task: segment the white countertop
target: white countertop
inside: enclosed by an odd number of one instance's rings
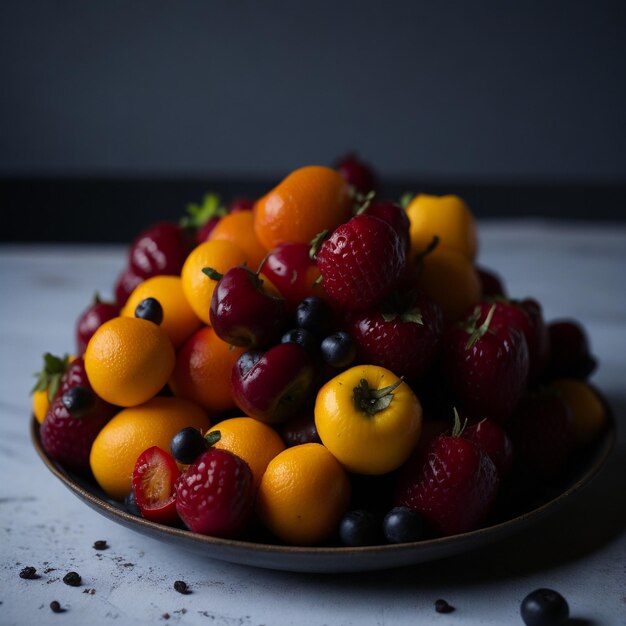
[[[564,225],[549,222],[482,222],[480,263],[498,270],[513,297],[533,296],[542,303],[547,320],[572,316],[585,324],[600,366],[591,380],[606,393],[618,421],[618,443],[604,471],[583,492],[547,519],[488,548],[426,564],[383,572],[334,575],[293,574],[240,566],[208,559],[130,531],[85,506],[46,469],[34,450],[29,438],[30,391],[44,351],[60,354],[74,350],[74,321],[97,289],[106,297],[125,257],[121,247],[20,246],[0,245],[0,574],[0,625],[206,624],[215,626],[350,625],[436,624],[441,626],[522,624],[518,606],[527,593],[539,587],[555,588],[567,598],[574,625],[626,624],[626,436],[626,225]],[[82,576],[83,586],[75,588],[62,583],[63,574],[75,570]],[[435,613],[434,601],[444,597],[457,610],[447,615]],[[42,575],[38,580],[21,580],[19,571],[30,564]],[[172,589],[175,580],[185,580],[193,593],[182,595]],[[55,615],[48,606],[56,599],[67,611]],[[99,552],[92,547],[95,540],[106,540],[110,548]]]

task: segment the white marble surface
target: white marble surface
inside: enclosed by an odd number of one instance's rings
[[[604,472],[574,500],[543,522],[490,548],[423,565],[385,572],[350,575],[305,575],[256,569],[205,559],[127,530],[86,507],[47,471],[32,448],[27,430],[30,411],[29,391],[43,352],[72,352],[74,321],[96,290],[108,296],[114,278],[124,262],[123,249],[114,247],[54,247],[0,246],[0,625],[56,624],[77,625],[137,624],[284,625],[401,625],[405,624],[484,625],[521,624],[518,605],[527,593],[541,586],[556,588],[569,600],[574,625],[625,624],[626,608],[626,477],[626,388],[626,225],[570,225],[536,222],[492,222],[481,224],[481,263],[499,269],[514,297],[534,296],[542,302],[547,319],[572,316],[585,323],[601,365],[592,380],[605,391],[614,408],[619,425],[618,444]],[[84,584],[76,589],[63,584],[61,577],[72,569],[80,573]],[[441,596],[457,608],[449,615],[436,614],[433,602]],[[17,574],[26,564],[36,567],[42,578],[22,581]],[[186,580],[193,593],[182,596],[173,589],[174,580]],[[111,547],[99,553],[91,545],[104,538]],[[55,599],[67,610],[55,615],[48,606]]]

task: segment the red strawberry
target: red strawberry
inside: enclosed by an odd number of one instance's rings
[[[139,234],[132,243],[129,252],[129,267],[134,274],[145,279],[157,275],[178,275],[191,248],[188,237],[184,230],[174,223],[170,222],[160,222],[153,225]]]
[[[513,464],[513,448],[509,437],[504,429],[495,421],[488,419],[484,419],[477,423],[469,426],[464,430],[463,436],[478,445],[491,459],[494,463],[498,471],[498,475],[501,480],[505,478],[509,473]]]
[[[378,186],[375,173],[370,166],[362,161],[354,154],[351,153],[340,159],[335,168],[352,187],[359,193],[364,194],[377,190]]]
[[[548,329],[550,349],[549,360],[546,370],[546,376],[551,379],[563,377],[586,379],[595,369],[598,363],[591,353],[587,336],[583,327],[576,320],[559,320],[549,323]]]
[[[43,356],[44,365],[42,370],[36,373],[37,380],[31,393],[38,391],[47,391],[48,398],[51,402],[55,398],[59,389],[61,382],[67,371],[70,363],[70,357],[66,353],[62,358],[46,352]]]
[[[403,376],[410,380],[417,379],[427,372],[437,355],[443,330],[443,317],[440,307],[422,292],[412,292],[400,303],[396,297],[396,306],[382,307],[360,312],[353,312],[347,316],[347,329],[357,344],[357,357],[361,362],[385,367],[399,376]]]
[[[119,315],[120,310],[118,304],[101,301],[99,295],[96,292],[93,303],[78,317],[76,331],[77,350],[80,355],[84,354],[87,345],[92,336],[99,327],[105,322]]]
[[[559,396],[548,391],[542,391],[524,396],[513,416],[506,426],[512,441],[517,466],[521,472],[537,479],[548,479],[557,477],[563,473],[575,449],[574,419],[571,411]]]
[[[444,374],[464,412],[473,419],[482,419],[486,417],[502,422],[509,418],[527,387],[529,365],[528,346],[524,335],[516,327],[503,324],[492,329],[492,321],[497,305],[493,303],[485,317],[480,307],[465,321],[452,326],[444,338],[442,350]]]
[[[121,307],[126,303],[130,295],[137,285],[143,281],[143,278],[137,275],[129,268],[125,268],[119,274],[114,287],[115,298],[118,306]]]
[[[333,301],[349,310],[367,309],[376,305],[391,291],[397,282],[404,268],[406,257],[404,245],[396,231],[387,223],[380,219],[366,215],[358,215],[338,227],[329,238],[321,244],[317,257],[317,264],[323,279],[323,287]]]
[[[411,246],[409,230],[410,230],[410,222],[406,211],[399,205],[391,201],[385,201],[381,200],[368,203],[362,211],[362,214],[373,216],[381,219],[391,225],[398,234],[403,243],[406,250],[407,256]]]
[[[86,373],[84,361],[82,357],[78,357],[68,364],[65,372],[61,378],[60,383],[56,392],[55,397],[58,397],[62,395],[70,389],[77,386],[81,386],[91,390],[91,386]]]
[[[180,517],[191,531],[221,537],[234,537],[241,533],[245,528],[252,512],[254,497],[252,474],[248,465],[239,457],[223,449],[211,448],[202,454],[178,479],[176,489],[176,507]]]
[[[92,444],[99,432],[116,412],[115,407],[99,399],[89,387],[75,385],[56,397],[49,407],[40,431],[41,444],[51,458],[62,463],[65,467],[80,472],[88,472],[90,467],[89,457]]]
[[[497,493],[499,482],[496,466],[486,453],[472,441],[461,436],[462,430],[457,414],[455,414],[455,425],[451,435],[440,435],[431,442],[424,461],[415,472],[402,470],[399,476],[395,497],[395,505],[406,506],[419,512],[435,534],[444,536],[471,531],[479,527],[489,514]]]

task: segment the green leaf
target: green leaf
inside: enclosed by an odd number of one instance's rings
[[[44,353],[43,358],[44,364],[42,370],[33,375],[38,379],[31,391],[31,394],[37,391],[48,391],[48,399],[52,401],[58,389],[62,377],[67,370],[71,358],[66,353],[62,358],[49,353]]]
[[[403,313],[402,313],[400,317],[401,321],[406,322],[410,322],[415,323],[420,325],[424,325],[423,318],[421,311],[419,307],[415,307]]]
[[[310,242],[309,256],[311,260],[315,261],[320,248],[324,240],[330,232],[326,229],[317,234]]]
[[[406,210],[412,201],[414,199],[416,194],[415,194],[411,192],[407,192],[400,197],[399,202],[400,206],[404,209]]]
[[[189,203],[186,208],[187,215],[183,216],[180,221],[180,227],[189,228],[199,229],[211,219],[214,217],[222,217],[226,215],[228,211],[225,207],[221,205],[221,198],[216,194],[211,192],[204,195],[202,204]]]

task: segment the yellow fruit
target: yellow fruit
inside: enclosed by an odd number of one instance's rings
[[[32,409],[35,416],[39,424],[43,423],[49,405],[48,394],[48,389],[44,390],[35,390],[32,395]]]
[[[342,466],[323,445],[315,443],[309,443],[288,448],[272,459],[263,475],[257,496],[257,512],[262,523],[281,540],[294,545],[316,545],[328,538],[336,529],[349,504],[350,498],[350,482]]]
[[[163,329],[152,322],[140,318],[119,317],[108,321],[97,329],[89,343],[84,356],[86,373],[94,390],[101,398],[115,405],[127,407],[142,404],[157,394],[166,384],[173,370],[175,363],[175,353],[169,338]]]
[[[588,384],[581,380],[570,378],[562,378],[551,383],[550,387],[556,391],[564,402],[570,409],[574,417],[574,431],[578,445],[584,445],[590,443],[600,432],[606,423],[606,412],[605,407],[595,390]]]
[[[133,469],[138,456],[149,447],[157,446],[169,452],[171,439],[177,432],[186,427],[195,427],[204,433],[210,426],[208,417],[203,409],[191,401],[179,398],[165,397],[156,397],[143,404],[122,410],[100,431],[92,446],[90,457],[91,469],[99,485],[112,499],[123,500],[130,491]]]
[[[221,435],[220,439],[213,447],[225,449],[235,454],[247,462],[253,474],[254,488],[258,489],[262,477],[270,461],[285,449],[285,444],[279,435],[271,426],[249,417],[236,417],[224,420],[212,427],[209,432],[214,431],[219,431]]]
[[[181,275],[184,294],[195,313],[205,324],[210,324],[210,305],[213,292],[217,281],[213,280],[203,273],[203,268],[211,267],[222,275],[231,268],[244,263],[246,256],[243,250],[230,241],[212,240],[203,243],[196,247],[188,256],[182,269]]]
[[[134,317],[136,309],[140,302],[147,298],[155,298],[160,303],[163,310],[163,320],[160,326],[168,335],[175,349],[179,348],[200,326],[201,322],[189,304],[183,292],[181,277],[176,276],[160,275],[149,278],[141,283],[135,288],[121,311],[121,315],[127,317]]]

